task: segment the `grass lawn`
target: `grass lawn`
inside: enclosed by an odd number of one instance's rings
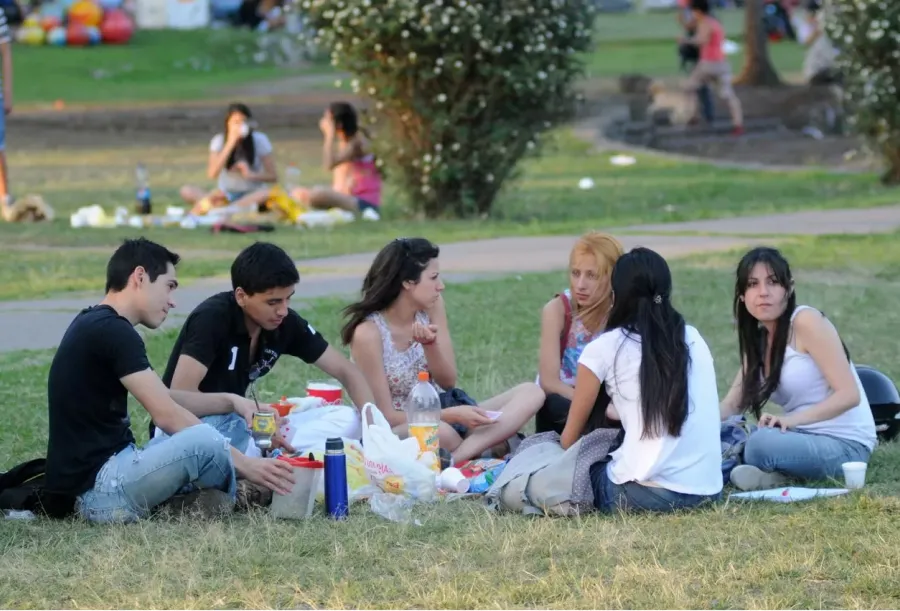
[[[278,66],[270,57],[253,57],[260,49],[258,35],[244,30],[223,29],[187,31],[139,31],[127,46],[108,45],[89,48],[16,45],[14,50],[15,100],[19,106],[44,105],[61,99],[70,104],[179,101],[220,98],[224,92],[252,82],[269,81],[305,74],[327,73],[333,69],[324,59],[304,68]],[[587,57],[587,78],[612,78],[623,72],[638,72],[656,76],[675,76],[678,72],[676,41],[679,34],[673,11],[645,14],[601,14],[596,21],[596,47]],[[785,73],[796,73],[802,64],[803,48],[794,43],[787,42],[770,46],[775,66]],[[742,39],[743,11],[725,10],[720,15],[730,39]],[[307,89],[331,88],[330,80],[303,85]],[[730,57],[735,70],[739,69],[743,58],[740,52]]]
[[[522,180],[503,193],[492,219],[485,221],[436,221],[424,223],[405,219],[394,190],[388,187],[385,222],[357,223],[329,230],[302,231],[286,227],[264,236],[284,246],[296,259],[374,250],[398,235],[425,234],[439,242],[517,235],[577,234],[589,227],[622,227],[627,225],[818,208],[858,207],[896,203],[896,192],[881,187],[874,175],[843,175],[820,171],[775,174],[717,168],[702,164],[686,164],[643,155],[633,167],[616,167],[607,162],[611,153],[590,153],[590,147],[563,130],[541,158],[527,162]],[[180,274],[186,279],[226,272],[236,251],[259,236],[255,235],[213,235],[205,229],[70,229],[67,217],[78,207],[97,203],[111,214],[116,206],[132,206],[134,164],[143,159],[150,169],[155,201],[160,208],[177,203],[178,186],[202,179],[206,157],[206,141],[136,146],[127,142],[116,148],[85,148],[76,157],[68,150],[10,150],[9,160],[16,193],[40,192],[62,217],[55,222],[32,225],[0,225],[0,238],[6,245],[5,265],[0,266],[0,300],[32,297],[98,286],[110,251],[125,236],[142,233],[188,255]],[[288,138],[275,140],[279,164],[298,161],[308,182],[322,182],[327,178],[319,166],[319,140]],[[576,186],[585,175],[597,181],[594,190],[582,191]]]
[[[900,529],[896,517],[900,507],[900,445],[882,445],[872,457],[868,489],[843,498],[792,505],[745,505],[735,500],[702,511],[664,516],[590,516],[575,521],[488,514],[476,500],[421,508],[422,527],[392,525],[356,505],[350,523],[336,524],[322,517],[299,523],[272,521],[262,512],[219,521],[152,521],[125,527],[90,527],[78,522],[6,522],[0,532],[0,607],[135,607],[524,608],[896,608],[900,600],[895,578],[900,566]],[[900,266],[900,243],[895,236],[801,239],[784,248],[795,264],[799,301],[822,308],[837,325],[856,362],[875,365],[900,380],[893,329],[900,325],[897,278],[884,273]],[[566,282],[563,273],[450,285],[446,293],[450,323],[459,360],[461,386],[477,397],[485,397],[535,375],[540,306]],[[707,339],[716,358],[720,396],[735,372],[737,348],[729,310],[736,253],[726,256],[696,258],[674,263],[676,305]],[[5,432],[0,438],[0,465],[43,454],[46,440],[46,377],[52,351],[0,355],[0,412]],[[311,371],[286,358],[261,385],[266,398],[299,392]],[[304,312],[327,337],[337,337],[339,300],[317,300]],[[153,365],[161,368],[175,336],[170,332],[151,335],[147,342]],[[133,429],[144,439],[146,416],[134,409]]]
[[[327,64],[302,69],[279,67],[267,56],[258,61],[253,56],[259,51],[258,36],[245,30],[209,30],[192,31],[164,30],[139,30],[127,46],[107,45],[88,48],[16,45],[14,49],[15,101],[21,105],[48,103],[60,99],[68,103],[116,103],[130,101],[189,100],[220,97],[223,90],[250,82],[321,71],[328,68]]]

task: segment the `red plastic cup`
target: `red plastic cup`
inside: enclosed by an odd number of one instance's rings
[[[342,403],[342,388],[338,382],[334,380],[327,380],[323,381],[311,381],[307,386],[307,396],[322,398],[326,404],[337,405]]]

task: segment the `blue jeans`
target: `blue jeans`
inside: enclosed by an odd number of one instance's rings
[[[777,471],[792,477],[809,480],[839,479],[843,477],[842,463],[854,461],[868,462],[871,452],[867,447],[858,442],[800,430],[790,430],[782,433],[780,429],[768,428],[756,429],[749,437],[744,447],[744,462],[767,472]]]
[[[594,497],[594,506],[603,513],[612,513],[616,511],[636,511],[671,512],[680,509],[693,508],[705,503],[720,500],[721,493],[713,495],[694,495],[676,492],[663,488],[642,485],[636,482],[628,482],[624,484],[614,484],[608,476],[608,462],[602,461],[591,466],[590,475]]]
[[[242,453],[246,453],[247,448],[252,434],[245,420],[242,416],[233,413],[211,415],[200,418],[201,422],[210,425],[229,441],[231,445]],[[150,443],[171,438],[156,426]]]
[[[143,450],[131,445],[110,458],[101,469],[96,478],[94,487],[77,498],[75,511],[86,520],[97,523],[132,522],[149,516],[154,508],[180,492],[187,492],[197,488],[213,488],[225,491],[234,499],[236,495],[236,477],[227,440],[212,426],[201,424],[185,429],[170,437],[153,439]]]

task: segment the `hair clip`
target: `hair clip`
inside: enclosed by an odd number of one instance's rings
[[[662,296],[658,294],[656,294],[653,298],[653,302],[658,305],[660,305],[662,302]]]

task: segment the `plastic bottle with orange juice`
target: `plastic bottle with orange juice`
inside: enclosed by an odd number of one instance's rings
[[[409,436],[418,440],[420,457],[424,452],[432,452],[436,458],[439,452],[439,427],[441,419],[441,408],[439,395],[429,380],[429,374],[426,370],[418,373],[418,381],[409,395],[406,407]],[[436,473],[440,473],[440,463],[436,459],[432,464],[432,468]]]

